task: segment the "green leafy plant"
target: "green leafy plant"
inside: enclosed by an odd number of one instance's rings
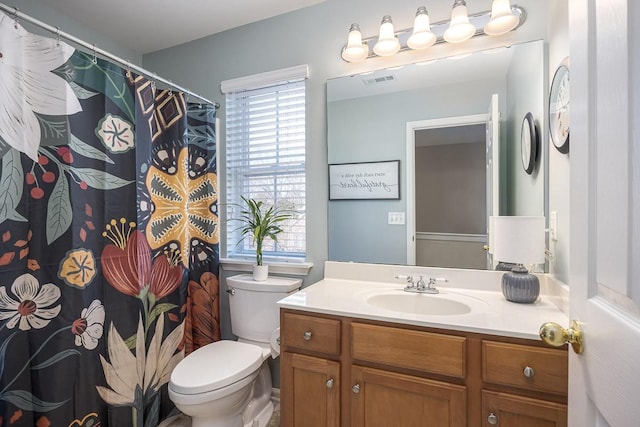
[[[256,249],[256,261],[257,265],[263,265],[263,258],[262,251],[264,239],[268,237],[277,243],[277,235],[284,231],[279,224],[291,218],[291,214],[282,210],[277,207],[271,206],[265,210],[263,208],[263,202],[241,196],[241,198],[246,206],[242,206],[241,215],[237,220],[244,224],[238,228],[243,239],[248,236],[252,236]]]

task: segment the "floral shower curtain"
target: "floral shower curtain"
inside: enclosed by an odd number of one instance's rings
[[[11,18],[0,14],[0,426],[155,426],[175,411],[166,391],[171,371],[187,352],[220,338],[218,298],[218,240],[215,107],[186,102],[182,93],[156,89],[154,82],[50,38],[32,35]]]

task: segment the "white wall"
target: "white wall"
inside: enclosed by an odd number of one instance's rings
[[[549,248],[554,255],[549,264],[549,271],[564,283],[569,283],[569,249],[570,217],[569,199],[570,190],[569,186],[570,178],[570,154],[560,154],[549,141],[549,212],[557,212],[558,224],[558,241],[550,241]],[[549,1],[549,16],[548,51],[549,63],[548,86],[550,86],[555,70],[562,60],[569,55],[568,1],[564,0]]]

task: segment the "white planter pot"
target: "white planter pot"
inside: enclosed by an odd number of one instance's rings
[[[253,265],[253,280],[256,281],[266,281],[268,277],[268,265]]]

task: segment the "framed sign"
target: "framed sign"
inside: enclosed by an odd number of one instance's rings
[[[379,199],[396,200],[400,199],[399,184],[399,160],[378,162],[329,164],[329,200],[374,200]]]

